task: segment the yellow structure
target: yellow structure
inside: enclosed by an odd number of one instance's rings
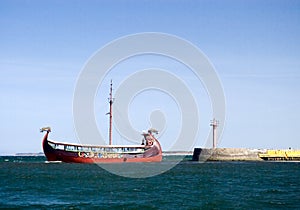
[[[294,150],[288,149],[290,150],[267,150],[267,152],[265,153],[259,154],[259,157],[263,159],[264,160],[300,160],[300,150]]]

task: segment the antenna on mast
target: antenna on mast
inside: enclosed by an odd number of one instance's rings
[[[112,106],[114,99],[112,96],[113,88],[112,90],[112,86],[113,84],[111,79],[110,87],[110,91],[108,100],[109,102],[109,109],[110,107],[109,114],[109,145],[112,145]]]

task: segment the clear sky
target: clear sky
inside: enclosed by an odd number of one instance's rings
[[[72,103],[75,85],[80,72],[90,56],[110,41],[129,34],[145,32],[160,32],[173,34],[189,41],[202,50],[214,65],[224,88],[226,103],[226,118],[225,127],[219,147],[278,148],[300,148],[300,122],[300,96],[300,1],[281,0],[223,1],[168,0],[76,1],[32,1],[0,0],[0,116],[0,154],[13,154],[17,152],[40,152],[42,135],[38,132],[40,127],[50,125],[53,129],[51,138],[60,141],[77,142],[73,124]],[[205,128],[209,129],[210,115],[201,120],[208,122]],[[120,75],[112,72],[111,77],[119,79]],[[201,134],[196,146],[202,146]],[[108,108],[103,104],[104,115]],[[154,57],[148,60],[156,61]],[[137,107],[138,103],[132,104]]]

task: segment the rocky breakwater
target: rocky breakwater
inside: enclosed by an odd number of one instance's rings
[[[193,154],[193,161],[245,161],[262,161],[262,160],[259,156],[259,154],[264,153],[267,151],[260,149],[235,148],[217,148],[213,149],[203,148],[195,148]]]

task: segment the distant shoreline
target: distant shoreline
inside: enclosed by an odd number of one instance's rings
[[[163,156],[182,156],[193,155],[193,151],[163,151]],[[45,156],[43,152],[33,153],[35,152],[30,153],[22,152],[23,153],[8,154],[0,155],[1,156]]]
[[[42,152],[38,152],[40,153],[17,153],[11,156],[44,156],[44,153]],[[1,156],[3,156],[2,154]]]

